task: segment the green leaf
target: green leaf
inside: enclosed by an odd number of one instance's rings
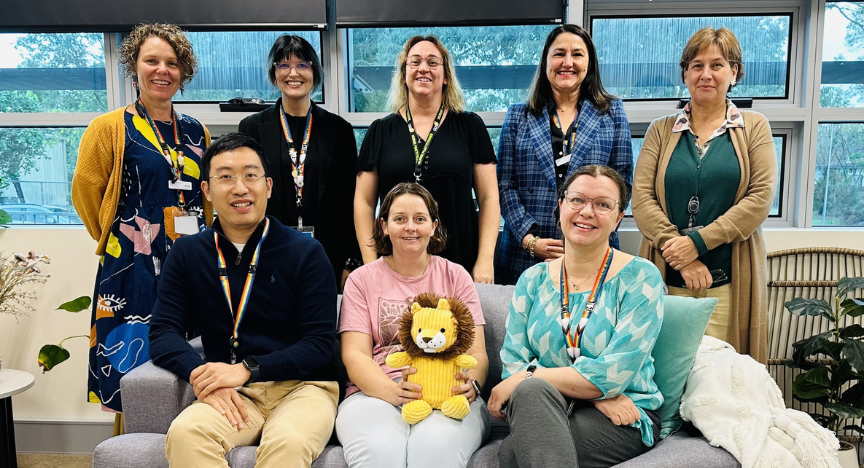
[[[839,400],[839,403],[857,407],[864,407],[864,382],[859,382],[848,389],[842,394]]]
[[[797,342],[793,344],[793,361],[800,365],[804,363],[805,359],[815,354],[822,352],[828,353],[825,350],[825,346],[831,342],[832,332],[829,331],[821,334],[812,336],[803,340]]]
[[[785,303],[786,308],[793,314],[801,316],[805,315],[814,316],[822,316],[832,321],[834,321],[833,313],[830,305],[825,301],[821,299],[815,299],[795,298]]]
[[[845,430],[852,430],[857,432],[861,434],[864,434],[864,428],[858,425],[848,425],[843,428]]]
[[[828,376],[828,369],[824,367],[820,367],[811,370],[806,373],[800,374],[793,380],[793,392],[796,397],[807,400],[811,400],[817,398],[827,396],[830,392],[830,380]]]
[[[0,224],[7,224],[12,222],[11,214],[10,216],[9,213],[4,210],[0,209]]]
[[[851,380],[859,379],[860,377],[852,368],[848,360],[839,360],[837,368],[831,373],[831,387],[838,388],[845,383]]]
[[[864,314],[864,300],[854,299],[845,299],[841,304],[841,308],[840,312],[841,316],[850,315],[848,316],[857,317]]]
[[[76,313],[89,308],[91,303],[91,298],[87,296],[82,296],[70,301],[66,302],[60,305],[56,310],[64,310]]]
[[[847,340],[843,348],[844,354],[853,368],[860,373],[864,372],[864,343],[855,339],[851,340]]]
[[[839,329],[839,334],[840,338],[844,339],[853,338],[864,336],[864,327],[858,324],[854,324],[849,326]]]
[[[849,292],[858,289],[864,289],[864,277],[847,277],[839,279],[838,290],[838,296],[841,297],[845,296]]]
[[[842,404],[829,402],[822,405],[827,409],[841,418],[845,419],[848,418],[861,418],[864,414],[864,409]]]
[[[844,349],[844,342],[839,342],[830,341],[824,345],[825,354],[827,354],[832,358],[838,362],[841,358],[841,353]]]
[[[50,370],[57,365],[69,359],[70,355],[69,351],[57,345],[47,344],[40,349],[38,356],[38,365],[42,368],[44,373]]]

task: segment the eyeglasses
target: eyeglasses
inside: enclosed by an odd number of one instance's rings
[[[424,61],[430,69],[436,69],[443,64],[443,59],[433,55],[429,56],[424,59],[417,55],[408,57],[407,64],[410,68],[415,69],[419,68]]]
[[[233,187],[236,183],[237,180],[241,180],[244,185],[248,186],[256,184],[261,179],[265,178],[265,175],[250,173],[246,174],[230,175],[226,174],[214,176],[211,176],[207,179],[215,179],[214,183],[226,188]]]
[[[619,202],[611,198],[603,197],[588,198],[585,194],[578,192],[564,191],[564,200],[571,209],[578,211],[582,210],[587,203],[591,203],[595,212],[599,214],[606,214],[612,211]]]
[[[307,71],[311,70],[312,66],[311,62],[305,61],[300,61],[294,64],[287,62],[274,62],[273,65],[277,70],[281,71],[290,72],[290,68],[295,68],[299,72]]]

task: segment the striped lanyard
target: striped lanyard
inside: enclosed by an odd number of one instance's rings
[[[593,311],[613,258],[613,250],[609,247],[604,258],[602,267],[598,272],[581,318],[574,332],[571,335],[569,304],[569,283],[567,279],[565,260],[562,257],[561,284],[561,318],[560,322],[564,333],[566,342],[568,347],[567,351],[572,363],[581,355],[580,345],[584,330]]]
[[[581,116],[581,112],[578,112],[576,118],[575,125],[572,126],[572,129],[569,133],[569,139],[566,134],[563,140],[563,151],[565,155],[569,155],[572,151],[575,146],[575,140],[579,123],[579,120]],[[561,122],[556,112],[552,117],[554,123],[563,133],[564,131],[562,127]]]
[[[292,164],[292,176],[295,183],[296,203],[299,211],[302,209],[302,197],[304,182],[305,161],[310,140],[312,123],[311,104],[306,117],[304,135],[299,156],[298,156],[287,120],[287,117],[283,108],[279,106],[281,121],[284,135],[289,147],[289,153]]]
[[[140,98],[135,104],[138,115],[144,117],[154,132],[158,140],[161,151],[169,166],[175,183],[181,180],[182,175],[185,164],[185,160],[182,148],[182,131],[178,123],[172,106],[172,127],[174,131],[175,147],[175,151],[170,148],[154,121],[147,111]],[[185,197],[182,190],[177,190],[178,194],[178,202],[180,207],[185,206]],[[176,154],[176,160],[172,156],[172,152]]]
[[[416,183],[420,183],[422,175],[423,166],[423,162],[430,148],[433,138],[440,126],[445,108],[443,100],[428,136],[422,152],[418,150],[418,143],[419,137],[416,132],[410,110],[410,106],[406,105],[406,119],[412,142],[415,164],[414,175]]]
[[[219,245],[219,234],[214,231],[214,236],[216,247],[218,254],[218,271],[222,287],[229,309],[235,321],[232,335],[230,339],[231,359],[231,364],[236,364],[236,350],[239,346],[239,327],[245,314],[251,292],[257,269],[261,247],[269,231],[269,219],[265,217],[265,226],[260,240],[259,241],[250,263],[249,269],[236,314],[234,313],[227,271],[227,265],[222,251]]]

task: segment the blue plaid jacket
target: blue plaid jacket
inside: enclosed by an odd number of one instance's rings
[[[557,199],[557,189],[551,142],[550,118],[546,107],[541,115],[535,116],[529,112],[525,103],[510,105],[505,118],[499,142],[497,171],[501,209],[505,224],[496,257],[496,284],[515,284],[524,270],[536,263],[521,246],[521,240],[533,225],[537,225],[537,234],[542,238],[561,238],[561,232],[553,213]],[[601,113],[588,99],[583,103],[574,152],[571,157],[568,172],[585,165],[607,165],[618,171],[631,188],[633,162],[630,129],[621,100],[612,100],[609,112]]]

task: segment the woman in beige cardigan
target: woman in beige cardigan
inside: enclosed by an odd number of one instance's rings
[[[697,297],[716,297],[720,300],[705,333],[730,342],[740,353],[748,353],[760,362],[767,362],[767,330],[766,254],[760,226],[771,210],[776,177],[776,158],[770,126],[763,115],[753,112],[741,112],[726,97],[727,91],[743,77],[740,44],[729,29],[703,28],[691,37],[681,56],[682,77],[690,92],[691,101],[682,112],[655,120],[648,129],[635,169],[633,199],[633,215],[643,237],[639,255],[654,262],[663,274],[670,294]]]

